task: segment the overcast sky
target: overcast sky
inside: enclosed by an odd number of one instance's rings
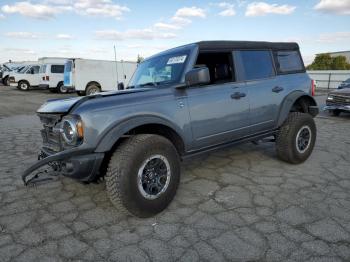
[[[169,48],[201,40],[255,40],[278,41],[297,41],[300,45],[304,60],[308,63],[312,61],[314,54],[322,52],[350,50],[350,0],[270,0],[260,1],[238,0],[225,1],[203,0],[139,1],[135,0],[124,1],[110,0],[44,0],[18,1],[0,0],[0,61],[15,60],[35,60],[39,57],[48,56],[75,57],[114,60],[113,44],[117,46],[117,60],[135,60],[138,54],[146,57]]]

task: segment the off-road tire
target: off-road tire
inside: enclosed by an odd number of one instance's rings
[[[111,201],[118,210],[123,213],[129,213],[138,217],[150,217],[164,210],[174,198],[180,181],[180,163],[179,156],[173,144],[167,139],[158,135],[144,134],[140,134],[127,139],[120,144],[115,151],[110,159],[105,178],[107,191]],[[145,160],[151,156],[159,154],[166,158],[170,166],[170,181],[166,190],[155,199],[151,200],[144,197],[139,190],[137,181],[138,171]]]
[[[309,157],[313,150],[315,144],[316,138],[316,126],[314,120],[311,115],[305,113],[295,112],[291,112],[279,130],[276,137],[276,150],[278,158],[286,162],[294,164],[298,164],[304,162]],[[299,130],[300,130],[306,126],[311,130],[311,138],[309,142],[309,145],[305,152],[301,153],[298,150],[298,146],[296,141]]]
[[[17,88],[22,91],[29,91],[30,87],[30,85],[27,81],[23,80],[22,80],[18,82],[18,86]],[[22,85],[26,85],[27,87],[25,90],[22,86]]]
[[[98,86],[94,84],[89,85],[86,89],[86,95],[96,94],[97,93],[101,92],[101,88]]]
[[[337,109],[333,110],[330,110],[329,112],[332,116],[336,116],[336,117],[340,115],[341,111],[339,110],[335,110]]]

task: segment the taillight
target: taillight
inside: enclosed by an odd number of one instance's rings
[[[46,76],[45,79],[47,81],[49,81],[49,76]]]
[[[42,77],[42,80],[45,80],[45,77]]]
[[[314,96],[315,96],[315,80],[312,79],[311,82],[311,95]]]

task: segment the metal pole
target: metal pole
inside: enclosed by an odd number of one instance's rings
[[[330,88],[331,74],[332,73],[329,73],[328,86],[328,90]]]
[[[118,68],[117,60],[116,51],[116,45],[114,45],[114,49],[115,63],[116,67],[117,81],[117,86],[119,83]]]

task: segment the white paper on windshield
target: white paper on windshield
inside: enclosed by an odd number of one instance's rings
[[[174,64],[184,63],[187,57],[187,55],[185,55],[181,56],[173,57],[169,58],[169,59],[167,63],[167,65]]]

